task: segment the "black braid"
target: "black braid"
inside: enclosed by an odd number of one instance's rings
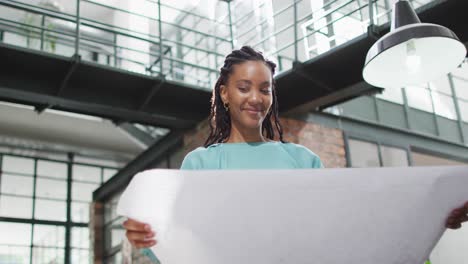
[[[248,46],[244,46],[239,50],[235,50],[226,56],[223,67],[220,70],[220,76],[217,81],[213,90],[211,101],[211,110],[209,118],[210,133],[204,145],[206,147],[212,144],[225,142],[229,138],[231,129],[231,121],[229,113],[225,110],[220,93],[220,86],[225,85],[233,69],[233,65],[240,64],[247,61],[263,61],[270,68],[272,76],[273,76],[275,72],[276,64],[264,58],[261,52],[256,51]],[[273,78],[272,89],[272,94],[273,100],[272,105],[262,124],[262,134],[267,138],[273,140],[275,135],[275,128],[278,133],[280,142],[284,142],[283,137],[283,132],[282,127],[279,121],[278,112],[278,104],[276,92],[275,82]]]

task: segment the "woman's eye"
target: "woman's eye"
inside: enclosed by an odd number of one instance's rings
[[[267,89],[268,90],[261,90],[262,93],[267,94],[271,93],[271,90]]]
[[[247,88],[243,87],[238,87],[238,89],[242,92],[246,92],[247,90]]]

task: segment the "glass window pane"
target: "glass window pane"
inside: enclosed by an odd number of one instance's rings
[[[454,101],[452,96],[449,96],[435,92],[432,92],[432,95],[434,103],[435,113],[439,115],[450,119],[455,120],[457,119]]]
[[[33,255],[32,262],[33,264],[54,263],[64,263],[64,249],[58,248],[49,248],[37,247],[33,247]]]
[[[10,196],[6,195],[0,195],[0,216],[9,217],[28,218],[32,218],[32,198],[27,198]]]
[[[35,208],[35,218],[38,219],[47,220],[66,221],[66,202],[46,200],[40,199],[37,198],[35,202],[36,203]]]
[[[453,166],[464,165],[468,165],[468,163],[464,163],[459,161],[451,160],[444,157],[440,157],[435,155],[431,155],[422,153],[415,152],[411,152],[412,158],[412,166]]]
[[[408,162],[407,153],[405,150],[397,148],[385,146],[381,146],[381,152],[383,164],[384,167],[399,166],[409,166]]]
[[[72,230],[71,245],[73,248],[88,249],[90,248],[89,228],[85,227],[73,227]]]
[[[35,224],[34,227],[34,232],[33,245],[43,247],[65,247],[65,226],[47,225],[39,225]]]
[[[31,176],[18,176],[6,174],[4,174],[0,176],[1,182],[0,187],[1,185],[1,193],[6,193],[19,195],[23,195],[32,196],[33,192],[33,177]]]
[[[51,177],[58,178],[66,180],[67,178],[67,165],[66,163],[58,162],[53,162],[49,161],[39,160],[37,166],[37,173],[38,175]]]
[[[463,121],[468,122],[468,102],[460,100],[458,100],[458,103],[460,110],[461,117]]]
[[[423,88],[418,86],[409,86],[405,88],[405,89],[408,101],[408,105],[411,107],[421,110],[429,112],[433,112],[431,97],[428,89]]]
[[[402,91],[401,88],[387,88],[383,90],[382,94],[377,94],[376,96],[377,98],[392,102],[400,104],[404,104],[403,103]]]
[[[71,260],[73,264],[88,264],[93,262],[90,259],[90,254],[89,250],[76,249],[72,249],[71,252]]]
[[[16,157],[12,156],[4,155],[2,160],[3,168],[2,170],[5,172],[12,172],[30,174],[34,174],[34,160],[29,158]]]
[[[46,179],[39,177],[37,177],[36,182],[36,195],[37,197],[48,198],[54,198],[61,199],[65,200],[67,197],[67,182],[63,180]]]
[[[29,246],[16,246],[4,245],[0,245],[0,263],[11,264],[29,264],[30,248]]]
[[[88,166],[80,165],[73,165],[73,171],[72,176],[73,174],[73,180],[87,181],[99,183],[101,182],[101,168],[97,167]]]
[[[349,142],[350,155],[351,159],[352,167],[380,167],[380,164],[378,154],[378,150],[377,145],[372,143],[356,140],[351,139],[347,142]]]
[[[104,169],[104,182],[106,182],[108,180],[117,173],[117,170],[113,169]]]
[[[0,222],[0,236],[0,244],[5,245],[22,245],[29,246],[31,243],[31,225],[29,224],[18,223]]]
[[[453,81],[456,94],[457,97],[460,98],[467,100],[468,100],[468,80],[464,80],[454,77],[453,76]]]
[[[75,200],[90,202],[92,201],[92,192],[98,188],[99,186],[98,184],[82,183],[77,182],[73,182],[72,185],[72,199]]]
[[[91,203],[85,202],[72,202],[71,207],[72,212],[71,215],[72,221],[80,223],[85,222],[89,222],[90,204]]]
[[[430,88],[433,90],[444,93],[450,95],[452,94],[451,88],[448,76],[447,75],[440,78],[438,79],[430,82]]]

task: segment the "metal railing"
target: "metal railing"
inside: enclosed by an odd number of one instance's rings
[[[82,60],[91,61],[127,70],[154,76],[162,76],[167,79],[181,81],[209,89],[216,78],[218,62],[224,58],[225,54],[232,46],[229,23],[213,19],[157,1],[146,0],[140,2],[146,8],[124,8],[116,7],[92,0],[77,0],[74,14],[68,13],[38,5],[34,5],[14,0],[1,0],[0,5],[0,12],[10,15],[0,17],[0,29],[3,42],[66,56],[80,55]],[[173,21],[164,18],[165,13],[175,17]],[[208,28],[199,27],[200,24],[209,25]],[[225,45],[227,50],[216,48]]]
[[[261,2],[251,11],[241,16],[234,26],[238,28],[242,28],[241,33],[235,36],[237,42],[249,44],[257,49],[264,50],[267,56],[276,60],[279,66],[279,72],[292,68],[294,62],[303,62],[332,49],[357,37],[367,33],[368,25],[382,25],[389,22],[392,8],[390,0],[314,0],[310,1],[300,0],[294,0],[282,7],[275,7],[272,15],[266,16],[255,23],[251,23],[268,1]],[[415,9],[434,0],[410,0]],[[260,38],[258,32],[264,26],[269,24],[273,19],[274,25],[270,26],[268,32]],[[273,39],[274,45],[268,45]]]
[[[390,20],[390,0],[293,0],[281,7],[269,0],[255,1],[217,1],[216,8],[226,10],[218,19],[200,14],[195,7],[183,8],[174,6],[176,2],[163,2],[159,0],[126,1],[128,6],[116,7],[97,0],[77,0],[69,6],[66,12],[52,6],[34,5],[17,0],[0,0],[0,41],[7,43],[66,56],[80,55],[81,59],[148,75],[161,77],[190,84],[203,89],[211,89],[216,81],[220,67],[226,54],[233,48],[248,45],[261,50],[271,59],[277,62],[280,72],[290,69],[294,62],[303,62],[330,50],[354,38],[367,33],[368,25],[382,25]],[[415,9],[434,0],[410,0]],[[138,2],[140,6],[130,6]]]

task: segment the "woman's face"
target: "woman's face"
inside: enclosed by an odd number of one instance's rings
[[[272,103],[272,76],[271,71],[265,63],[261,61],[248,61],[243,63],[234,65],[233,70],[226,84],[220,86],[220,93],[223,103],[229,104],[229,112],[232,124],[239,129],[257,129],[261,127],[263,121],[270,110]]]

